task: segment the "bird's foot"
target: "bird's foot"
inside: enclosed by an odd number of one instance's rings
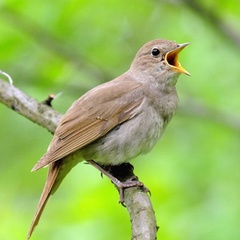
[[[145,192],[151,192],[144,185],[143,183],[139,181],[137,176],[134,175],[133,171],[133,167],[131,164],[127,163],[115,166],[102,166],[92,160],[88,160],[87,162],[99,170],[103,174],[107,176],[114,184],[118,190],[120,195],[120,199],[119,201],[123,206],[124,204],[124,191],[126,188],[135,187],[141,187],[141,189]]]
[[[115,185],[117,188],[119,192],[120,198],[119,203],[121,203],[124,207],[124,191],[126,188],[135,187],[140,187],[144,192],[148,192],[150,193],[149,189],[145,187],[143,183],[136,178],[138,177],[134,177],[130,179],[129,179],[124,182],[120,182],[120,184],[115,183],[112,181]]]

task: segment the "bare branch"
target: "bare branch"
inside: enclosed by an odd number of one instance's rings
[[[50,107],[43,103],[40,103],[35,99],[27,95],[23,92],[12,85],[1,79],[0,80],[0,101],[13,110],[32,121],[47,129],[52,133],[54,132],[59,121],[62,115]]]
[[[124,193],[125,197],[125,204],[128,210],[131,219],[132,227],[132,240],[152,240],[157,239],[156,235],[158,228],[156,224],[156,220],[153,209],[152,210],[152,205],[148,196],[144,191],[140,191],[139,188],[135,187],[133,188],[129,188],[125,189]]]

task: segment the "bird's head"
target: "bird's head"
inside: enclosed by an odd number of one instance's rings
[[[159,39],[148,42],[138,51],[132,63],[131,68],[135,70],[138,70],[150,73],[154,72],[159,75],[162,72],[168,72],[172,74],[177,73],[175,74],[183,73],[187,75],[191,74],[185,70],[181,65],[178,59],[179,54],[189,43],[178,44],[172,41]]]

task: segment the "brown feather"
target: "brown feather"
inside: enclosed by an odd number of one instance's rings
[[[37,170],[72,153],[77,150],[78,150],[97,139],[103,136],[108,132],[119,124],[133,117],[135,113],[134,110],[141,105],[143,98],[133,93],[142,85],[134,81],[134,85],[130,80],[125,80],[125,88],[118,88],[119,85],[124,83],[115,80],[109,85],[109,81],[107,88],[104,84],[100,87],[105,86],[106,95],[99,91],[99,86],[93,89],[76,101],[63,117],[57,129],[56,130],[47,152],[37,163],[33,168],[32,171]],[[128,92],[133,96],[123,98]],[[101,108],[94,108],[93,106],[100,104],[101,102]]]
[[[32,223],[29,230],[27,239],[31,239],[30,238],[34,229],[37,225],[45,206],[51,194],[58,175],[62,164],[62,161],[57,161],[50,165],[48,173],[47,180],[44,187],[43,191],[38,204],[37,209],[34,216]]]

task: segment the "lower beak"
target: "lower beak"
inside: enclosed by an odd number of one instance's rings
[[[165,62],[169,65],[171,69],[181,73],[183,73],[190,76],[190,73],[188,72],[183,68],[178,60],[178,54],[190,43],[185,43],[183,44],[179,44],[177,48],[169,52],[165,55]]]

